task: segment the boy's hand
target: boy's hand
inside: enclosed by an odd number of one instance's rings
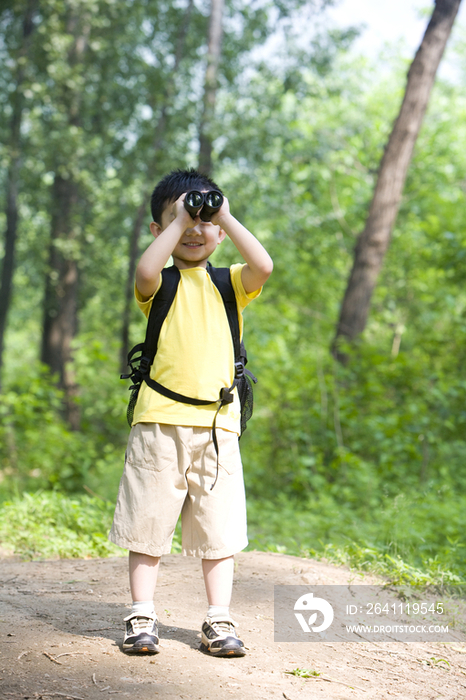
[[[175,218],[179,223],[183,234],[188,228],[192,228],[201,222],[199,214],[193,218],[189,213],[184,206],[184,200],[187,193],[183,193],[173,204],[170,211],[170,220],[174,222]]]
[[[213,213],[211,217],[211,221],[214,225],[218,225],[222,227],[221,219],[226,216],[230,215],[230,210],[229,203],[228,199],[224,196],[224,200],[221,207],[218,211]]]

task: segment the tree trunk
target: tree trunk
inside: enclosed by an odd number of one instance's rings
[[[347,357],[337,348],[341,339],[352,340],[362,332],[366,326],[372,294],[390,242],[392,230],[397,216],[407,172],[412,156],[413,150],[428,103],[438,67],[458,11],[461,0],[436,0],[435,8],[422,41],[409,70],[406,90],[399,114],[392,131],[381,162],[378,177],[365,227],[356,244],[353,265],[342,304],[335,337],[332,348],[334,356],[343,363]]]
[[[72,429],[79,429],[79,411],[76,401],[77,389],[72,364],[72,342],[77,332],[77,308],[78,274],[77,260],[68,252],[62,252],[76,239],[70,218],[76,210],[78,199],[77,187],[71,178],[65,179],[59,175],[55,175],[52,196],[52,210],[51,239],[49,253],[49,268],[46,280],[41,361],[48,365],[52,373],[57,376],[58,384],[65,394],[64,414]]]
[[[78,287],[78,253],[79,243],[76,232],[76,220],[79,196],[78,186],[73,176],[73,163],[63,163],[58,159],[55,165],[55,174],[52,192],[52,213],[48,268],[44,300],[44,312],[41,359],[57,377],[59,386],[64,392],[63,413],[72,430],[80,430],[80,411],[76,399],[78,391],[73,368],[72,342],[77,333]],[[67,23],[67,32],[75,38],[68,54],[70,72],[79,67],[87,47],[90,25],[89,19],[71,15]],[[79,127],[81,120],[80,112],[82,96],[78,88],[70,89],[65,81],[61,106],[66,113],[69,126]],[[80,202],[81,210],[84,203]]]
[[[132,308],[134,300],[134,283],[136,264],[139,252],[139,242],[145,215],[151,196],[151,191],[149,190],[143,195],[143,199],[136,213],[129,243],[129,250],[128,273],[125,288],[120,355],[120,367],[123,374],[127,369],[127,358],[129,350],[129,328]],[[151,149],[152,156],[147,168],[148,178],[157,168],[157,164],[165,135],[168,119],[168,107],[172,101],[176,77],[183,55],[186,37],[193,7],[193,0],[190,0],[185,12],[183,22],[180,28],[175,53],[175,60],[173,68],[167,82],[160,115],[154,130],[154,137]]]
[[[16,62],[18,66],[15,91],[12,97],[13,110],[10,125],[10,151],[6,185],[6,220],[5,243],[0,290],[0,386],[3,363],[4,345],[4,339],[12,293],[17,235],[18,215],[18,200],[19,180],[21,161],[21,126],[24,100],[22,90],[22,85],[24,78],[24,60],[27,56],[30,38],[34,28],[33,18],[38,0],[30,0],[27,7],[23,21],[23,30],[22,43],[18,52],[18,58],[23,60]]]
[[[224,0],[211,0],[211,13],[210,17],[207,62],[203,103],[203,111],[201,119],[200,128],[199,171],[209,175],[212,171],[212,130],[214,119],[217,86],[218,80],[218,68],[221,56],[222,34],[222,23],[224,7]]]

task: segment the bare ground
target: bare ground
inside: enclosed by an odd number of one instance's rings
[[[206,604],[199,560],[171,555],[163,559],[156,597],[156,608],[160,621],[161,653],[156,656],[128,657],[121,652],[122,622],[130,599],[125,558],[20,562],[14,558],[0,559],[0,697],[5,700],[29,698],[67,698],[94,700],[107,697],[174,698],[221,700],[225,698],[295,700],[311,698],[319,700],[374,699],[433,700],[437,698],[456,700],[466,697],[466,636],[451,644],[358,643],[278,644],[273,641],[273,584],[321,584],[376,583],[378,579],[320,562],[279,554],[248,552],[237,555],[234,595],[232,610],[249,653],[244,658],[214,659],[199,652],[199,631],[206,609]],[[321,674],[306,680],[287,673],[298,668],[312,670]]]

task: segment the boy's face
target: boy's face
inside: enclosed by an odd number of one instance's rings
[[[197,267],[206,267],[208,259],[215,250],[218,245],[223,241],[226,235],[224,231],[217,225],[207,222],[200,221],[194,227],[186,229],[174,249],[172,255],[174,263],[179,269],[185,269]],[[161,226],[155,223],[151,224],[151,230],[155,238],[170,225],[172,221],[176,218],[177,206],[177,202],[170,202],[164,208],[161,219]],[[182,214],[184,213],[190,218],[183,206]]]

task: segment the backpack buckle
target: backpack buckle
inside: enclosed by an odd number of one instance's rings
[[[245,372],[245,368],[244,363],[240,361],[241,362],[236,362],[234,363],[235,369],[235,378],[241,378],[243,377]]]
[[[144,356],[140,359],[139,370],[142,374],[146,374],[149,373],[150,367],[150,359]]]
[[[231,404],[234,400],[234,396],[230,389],[231,388],[223,387],[220,391],[220,397],[221,405]]]

